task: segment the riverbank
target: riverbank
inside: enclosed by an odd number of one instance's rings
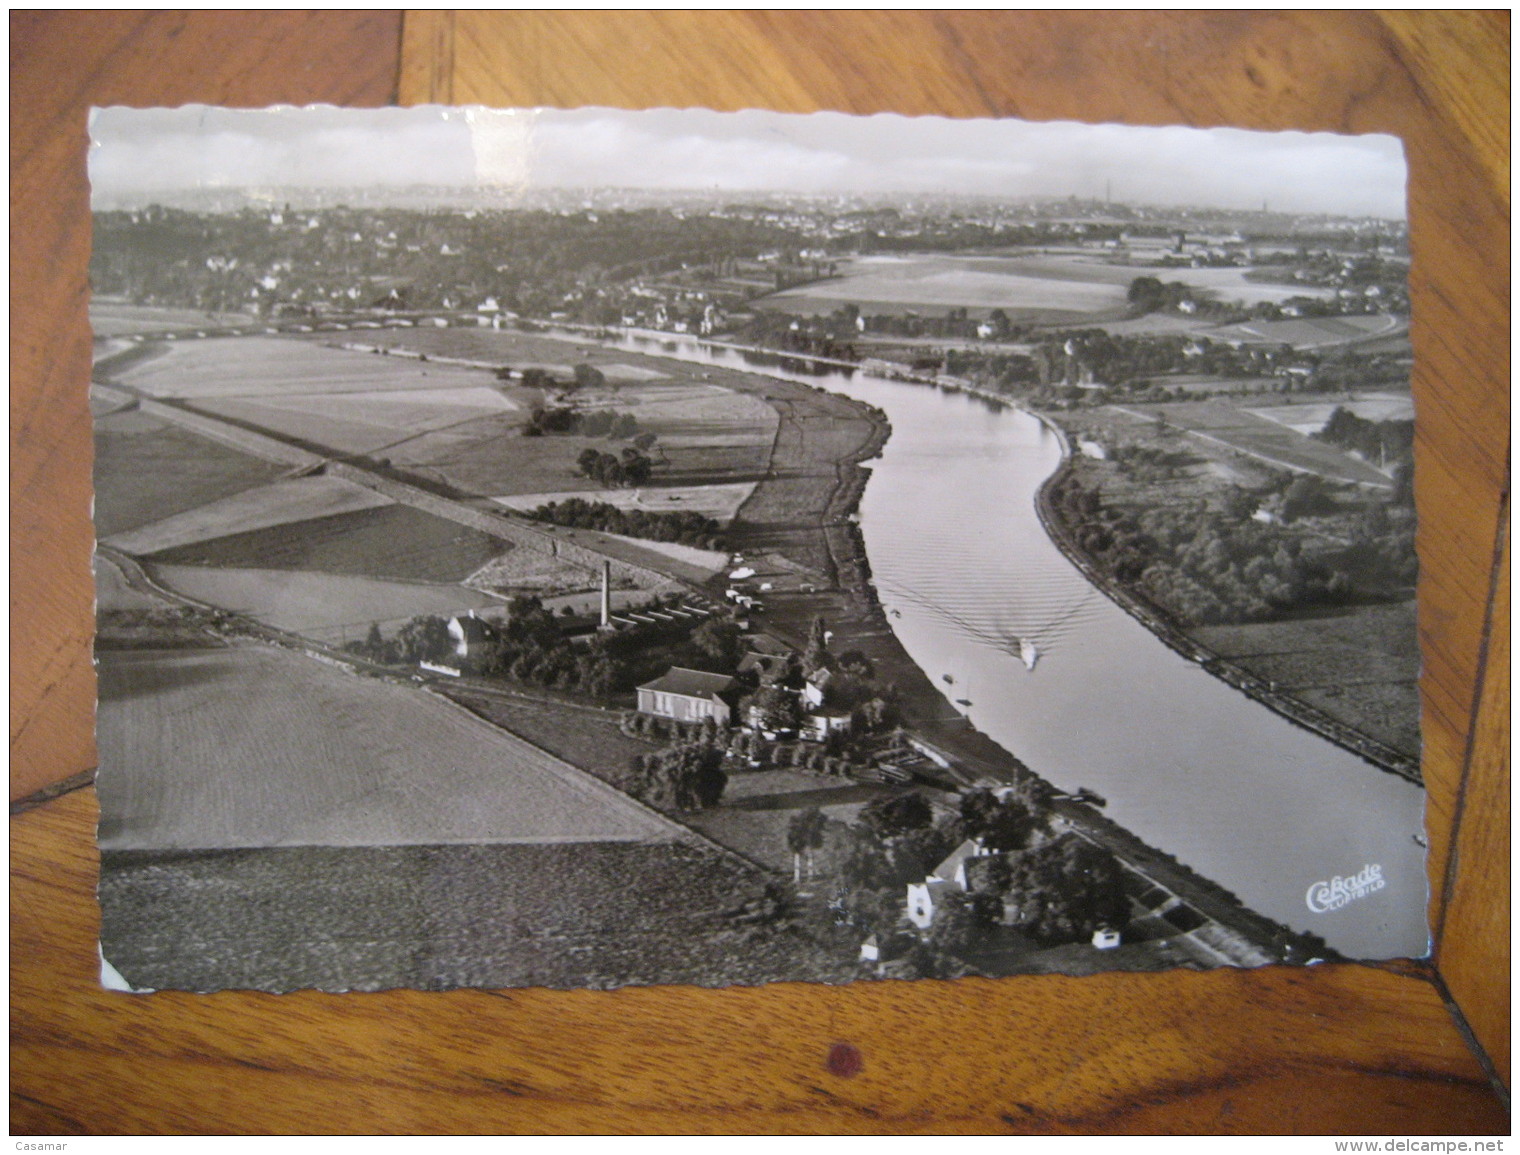
[[[1084,577],[1176,653],[1200,666],[1210,674],[1300,726],[1352,752],[1382,770],[1423,786],[1418,758],[1412,758],[1312,706],[1275,689],[1271,681],[1235,664],[1208,648],[1115,579],[1081,548],[1054,507],[1051,494],[1072,473],[1073,459],[1068,434],[1052,416],[1031,410],[1057,437],[1062,447],[1063,461],[1036,493],[1036,512],[1051,541],[1083,573]]]
[[[859,402],[848,402],[857,407],[854,420],[868,424],[855,451],[837,463],[839,480],[821,519],[836,585],[813,593],[768,594],[764,629],[800,649],[813,619],[821,616],[832,631],[831,646],[836,654],[857,649],[871,660],[878,684],[890,686],[907,730],[945,766],[947,775],[962,787],[1005,785],[1041,775],[981,731],[948,702],[940,687],[915,663],[892,630],[875,590],[860,528],[853,516],[872,471],[866,463],[876,456],[892,431],[884,412]],[[1131,870],[1168,891],[1208,920],[1213,954],[1231,965],[1252,966],[1274,961],[1304,961],[1308,956],[1295,946],[1297,936],[1284,926],[1242,905],[1238,897],[1083,803],[1068,799],[1057,804],[1061,820],[1082,836],[1115,854]],[[840,399],[821,390],[812,390],[815,402],[833,409]],[[773,463],[773,470],[784,472],[800,469],[800,462],[784,459]],[[802,420],[799,398],[791,397],[791,418]]]
[[[822,618],[834,634],[831,644],[837,654],[853,649],[871,661],[879,684],[891,686],[908,726],[942,758],[954,780],[964,786],[1005,784],[1033,771],[1009,750],[1019,750],[1020,741],[1005,739],[1002,744],[976,728],[905,651],[877,600],[876,580],[853,518],[827,525],[826,512],[837,481],[836,464],[862,471],[853,488],[861,488],[873,449],[861,452],[886,431],[884,422],[872,437],[871,422],[861,405],[875,409],[875,393],[851,388],[848,377],[826,374],[803,376],[784,367],[764,365],[758,355],[741,358],[731,349],[709,349],[698,338],[670,340],[662,350],[651,351],[642,340],[617,347],[648,356],[696,362],[704,366],[703,380],[763,396],[784,411],[785,435],[777,435],[778,453],[758,485],[755,503],[745,509],[730,537],[744,556],[744,566],[757,569],[756,584],[773,586],[762,593],[765,609],[755,626],[800,649],[815,618]],[[1271,958],[1286,958],[1279,944],[1297,939],[1286,927],[1304,928],[1304,921],[1293,916],[1293,896],[1284,896],[1264,919],[1253,912],[1264,908],[1259,902],[1248,911],[1227,887],[1196,875],[1169,855],[1149,849],[1145,874],[1195,908],[1240,911],[1226,926]],[[1040,542],[1041,565],[1054,568],[1050,577],[1064,593],[1063,608],[1082,595],[1111,614],[1109,605],[1052,544],[1047,531],[1033,516],[1033,501],[1020,515]],[[782,580],[791,561],[767,571],[766,544],[784,550],[814,548],[822,541],[832,546],[827,562],[815,572],[833,571],[838,583],[831,586]],[[1126,847],[1114,843],[1113,827],[1096,810],[1062,805],[1074,827],[1127,860],[1140,844],[1137,839]],[[926,557],[925,581],[951,573],[944,565],[976,566],[996,555],[1000,565],[1018,570],[1019,560],[999,548],[985,555],[976,547],[976,530],[970,526],[965,555],[948,553],[940,564]],[[882,466],[883,482],[894,503],[919,501],[930,491],[948,511],[957,501],[955,494],[937,489],[925,478],[928,489],[902,488],[902,473]],[[936,385],[935,393],[965,392],[992,409],[1012,408],[1008,398],[988,397],[965,381],[920,379],[894,387],[927,396],[924,385]],[[1061,757],[1058,750],[1043,749],[1039,776],[1069,774],[1082,769]],[[804,475],[813,487],[810,504],[775,502],[774,494],[804,495],[794,485]],[[993,582],[990,589],[979,593],[981,582],[963,588],[975,595],[1018,598],[1021,588],[1005,589],[1006,583]],[[1203,869],[1215,862],[1197,837],[1185,837],[1187,860],[1208,859]],[[961,441],[951,425],[942,430],[963,452],[979,442],[977,430],[968,426]],[[1178,825],[1163,816],[1151,825],[1151,840],[1158,845],[1173,845],[1166,836],[1154,833]],[[1239,709],[1256,714],[1257,703],[1216,685],[1220,698],[1238,700]],[[1050,460],[1030,482],[1027,492],[1032,495],[1057,463],[1053,452]],[[1052,678],[1044,677],[1028,708],[1061,709],[1060,702],[1034,708],[1033,701],[1045,698]],[[1123,813],[1154,810],[1154,802],[1128,797]],[[1118,788],[1134,793],[1134,775],[1122,767],[1106,765],[1108,773],[1130,774]],[[921,440],[917,425],[897,431],[905,442],[917,446]],[[1222,797],[1242,794],[1241,783],[1222,783]],[[1163,780],[1176,785],[1172,766],[1154,767]],[[996,516],[986,501],[973,501],[985,516]],[[756,517],[768,500],[775,516]],[[826,459],[829,493],[820,491]],[[1374,958],[1378,948],[1358,948],[1361,955]],[[868,492],[864,505],[874,509],[877,502]],[[908,517],[904,524],[919,525],[924,520]],[[1334,757],[1358,761],[1336,749]],[[944,666],[929,664],[935,674]],[[903,413],[918,413],[911,404]],[[1256,764],[1248,757],[1242,767]],[[1277,921],[1292,916],[1292,924]]]

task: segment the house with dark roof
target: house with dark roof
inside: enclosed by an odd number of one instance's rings
[[[473,610],[464,615],[450,618],[447,628],[453,647],[454,656],[461,658],[473,658],[482,655],[496,638],[497,630],[493,624],[476,616]]]
[[[729,724],[733,711],[733,697],[737,684],[732,677],[674,666],[659,678],[636,688],[639,712],[682,722],[698,722],[710,717],[720,724]]]

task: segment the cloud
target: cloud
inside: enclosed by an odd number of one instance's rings
[[[1264,200],[1282,210],[1404,216],[1406,168],[1400,143],[1394,137],[935,118],[824,113],[802,116],[759,111],[554,109],[233,110],[193,107],[171,110],[97,109],[92,121],[91,179],[103,194],[195,187],[394,187],[621,188],[854,193],[963,193],[990,196],[1102,196],[1110,186],[1116,200],[1258,208]]]

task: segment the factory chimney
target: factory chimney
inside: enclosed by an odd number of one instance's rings
[[[600,629],[605,630],[611,629],[610,612],[610,563],[604,560],[602,564],[600,610]]]

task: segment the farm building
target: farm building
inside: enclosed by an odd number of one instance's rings
[[[683,722],[697,722],[709,717],[721,724],[727,724],[731,719],[733,707],[730,698],[736,683],[732,677],[677,667],[673,667],[659,678],[636,688],[639,712]]]
[[[465,615],[452,617],[448,623],[448,631],[453,647],[455,657],[466,658],[478,657],[485,651],[496,636],[495,626],[478,617],[472,611]]]
[[[831,734],[848,734],[852,727],[852,716],[849,711],[836,708],[821,708],[807,712],[798,735],[806,740],[825,743]]]
[[[964,893],[967,889],[967,863],[985,853],[981,844],[978,840],[967,840],[946,857],[922,883],[910,883],[907,887],[907,918],[920,929],[926,929],[932,924],[938,905],[947,893]]]

